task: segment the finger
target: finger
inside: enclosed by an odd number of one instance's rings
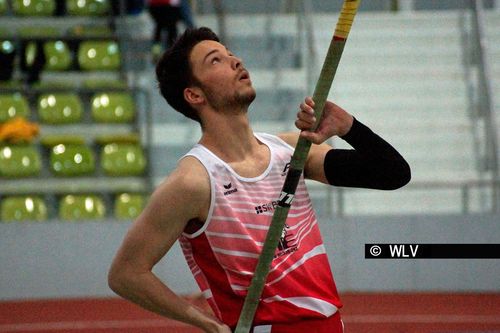
[[[315,104],[312,98],[312,97],[309,96],[305,98],[305,103],[311,107],[314,108]]]
[[[315,118],[314,114],[310,114],[303,111],[301,111],[297,113],[297,120],[299,120],[313,124],[316,122],[316,116]]]
[[[314,114],[314,110],[311,106],[304,103],[301,103],[299,107],[301,111],[303,111],[309,114]]]
[[[310,121],[300,120],[302,119],[297,119],[295,122],[296,127],[302,130],[312,130],[313,126],[314,128],[315,123]]]
[[[295,125],[298,129],[303,130],[310,130],[312,128],[313,124],[300,120],[296,120],[295,123]]]

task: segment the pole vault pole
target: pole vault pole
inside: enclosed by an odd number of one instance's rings
[[[287,216],[311,146],[311,142],[300,136],[290,163],[290,167],[281,192],[262,250],[238,322],[235,333],[248,333],[251,329],[254,317],[270,268]],[[344,0],[343,6],[319,77],[313,96],[315,107],[314,113],[317,120],[311,131],[315,131],[319,124],[324,106],[336,72],[342,53],[358,7],[360,0]]]

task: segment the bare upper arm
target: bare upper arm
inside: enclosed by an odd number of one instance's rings
[[[150,270],[166,253],[180,236],[188,222],[193,219],[205,219],[210,203],[210,188],[209,177],[205,169],[198,160],[192,157],[185,157],[179,164],[177,168],[154,192],[144,210],[132,225],[115,257],[111,270],[132,269],[136,271],[143,271]]]
[[[315,180],[327,184],[329,184],[324,172],[324,161],[326,153],[333,148],[329,144],[323,143],[319,145],[312,144],[305,164],[304,171],[305,178]],[[287,143],[293,147],[295,147],[297,143],[299,136],[299,132],[287,132],[285,133],[280,133],[278,136]]]

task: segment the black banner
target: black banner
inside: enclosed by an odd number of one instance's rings
[[[500,259],[500,244],[419,244],[399,243],[390,244],[385,243],[381,244],[365,244],[365,259]]]

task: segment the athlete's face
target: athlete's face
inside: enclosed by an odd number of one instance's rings
[[[232,54],[225,46],[215,41],[206,40],[199,43],[193,48],[190,57],[191,66],[193,74],[200,84],[208,103],[216,110],[225,111],[247,109],[248,105],[254,100],[256,94],[251,81],[249,74],[243,66],[242,60]]]

